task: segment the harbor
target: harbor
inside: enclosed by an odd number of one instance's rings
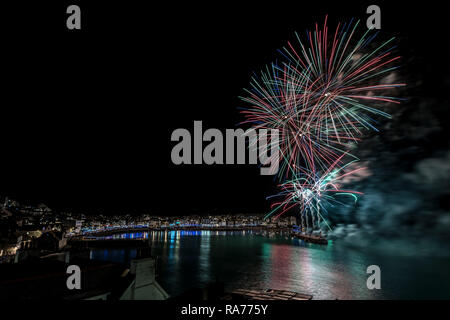
[[[116,241],[124,238],[119,237],[115,237],[115,235],[134,234],[138,237],[143,237],[139,234],[154,232],[177,232],[181,231],[186,232],[200,232],[204,231],[215,232],[248,232],[258,236],[273,237],[281,236],[287,238],[296,238],[308,243],[312,243],[322,245],[327,245],[328,243],[326,236],[319,234],[300,232],[291,228],[272,228],[257,226],[259,227],[182,227],[160,228],[128,228],[119,228],[89,232],[71,237],[72,240],[86,240],[84,241],[101,240],[106,241],[111,240],[115,240],[118,245],[120,243]],[[131,238],[130,240],[137,240]]]

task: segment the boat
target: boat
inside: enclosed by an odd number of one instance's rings
[[[314,243],[315,244],[327,245],[329,243],[328,242],[327,238],[321,235],[315,235],[311,234],[299,233],[295,232],[297,233],[293,233],[293,236],[306,242]]]

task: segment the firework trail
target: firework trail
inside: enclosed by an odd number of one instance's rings
[[[328,32],[327,17],[321,31],[316,23],[315,31],[307,33],[304,43],[296,33],[298,44],[294,45],[288,42],[288,46],[279,50],[284,60],[279,64],[272,64],[262,71],[260,75],[252,78],[250,90],[246,90],[248,96],[240,98],[251,106],[241,111],[246,119],[243,123],[252,124],[254,129],[278,129],[280,133],[279,147],[281,163],[279,173],[280,179],[289,178],[289,172],[298,167],[305,167],[312,172],[319,170],[325,171],[346,153],[351,142],[357,142],[364,129],[376,130],[375,122],[371,117],[375,115],[389,118],[390,115],[380,110],[380,106],[385,103],[400,103],[400,99],[386,95],[386,91],[406,85],[402,83],[382,84],[382,78],[397,68],[395,64],[401,58],[393,55],[393,38],[383,43],[370,52],[369,47],[379,32],[367,30],[358,41],[354,38],[359,22],[338,25],[333,34]]]
[[[288,211],[294,208],[298,208],[301,218],[301,222],[302,232],[311,229],[320,229],[320,223],[323,222],[331,229],[322,214],[327,212],[327,207],[347,204],[346,198],[351,198],[356,202],[361,192],[350,190],[344,188],[344,181],[358,172],[367,169],[363,166],[355,169],[351,169],[351,164],[355,163],[355,159],[342,166],[337,165],[341,162],[343,156],[340,156],[324,173],[313,172],[303,168],[292,173],[292,178],[279,185],[281,191],[277,194],[267,198],[281,198],[272,204],[271,208],[272,210],[264,219],[274,216],[275,220]]]

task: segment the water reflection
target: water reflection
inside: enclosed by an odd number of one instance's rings
[[[205,231],[201,235],[199,259],[199,271],[200,281],[204,283],[209,281],[210,277],[211,279],[210,271],[209,266],[210,268],[210,246],[211,232],[209,231]]]
[[[450,287],[450,278],[440,271],[441,279],[429,275],[437,274],[430,269],[436,266],[446,269],[450,267],[450,261],[424,262],[419,259],[401,259],[397,257],[352,250],[331,242],[328,246],[312,245],[296,239],[287,239],[283,237],[264,237],[251,232],[203,231],[168,231],[166,232],[145,232],[122,234],[106,237],[110,239],[150,239],[153,255],[158,256],[158,282],[172,295],[177,295],[190,288],[199,286],[217,279],[224,282],[227,289],[242,288],[268,288],[289,290],[313,295],[315,299],[362,299],[434,297],[438,298],[447,297]],[[115,249],[91,251],[92,259],[108,260],[126,262],[136,256],[136,249]],[[382,290],[369,290],[366,286],[366,267],[372,264],[378,264],[382,269]],[[418,279],[419,286],[415,286],[414,279]]]

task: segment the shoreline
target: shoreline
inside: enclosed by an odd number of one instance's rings
[[[328,241],[327,237],[308,234],[301,234],[293,230],[293,228],[287,227],[263,227],[260,226],[256,227],[194,227],[162,228],[128,228],[109,230],[105,230],[87,233],[70,237],[69,240],[98,240],[112,241],[115,240],[124,240],[122,239],[97,239],[104,237],[112,236],[116,234],[147,232],[161,232],[188,231],[200,232],[204,231],[223,232],[238,232],[243,231],[256,232],[256,235],[260,235],[267,236],[261,233],[268,233],[268,236],[275,235],[283,234],[295,239],[299,239],[306,242],[323,245],[327,245]]]
[[[128,228],[87,232],[83,234],[70,236],[71,239],[76,238],[88,237],[92,236],[97,237],[102,237],[117,234],[126,233],[149,232],[187,231],[259,231],[276,232],[274,233],[283,232],[287,232],[292,233],[293,228],[287,227],[263,227],[257,226],[259,227],[196,227],[160,228],[152,228],[148,227],[142,228]]]

